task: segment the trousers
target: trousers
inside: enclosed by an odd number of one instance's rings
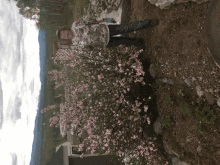
[[[142,48],[145,50],[146,48],[144,43],[143,38],[137,38],[119,37],[111,37],[118,34],[122,34],[131,32],[140,30],[151,26],[151,20],[146,20],[144,21],[137,21],[126,23],[121,24],[117,25],[108,25],[108,26],[110,33],[110,40],[107,46],[107,47],[118,46],[122,44],[124,44],[127,46],[129,46],[134,45]]]

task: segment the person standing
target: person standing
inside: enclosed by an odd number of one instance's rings
[[[99,19],[97,18],[90,18],[86,19],[80,18],[80,19],[75,21],[72,25],[67,25],[59,28],[56,32],[56,34],[60,43],[61,44],[66,45],[70,45],[81,46],[82,48],[86,48],[90,50],[91,50],[95,47],[103,47],[101,48],[107,47],[118,46],[122,44],[124,44],[127,46],[135,45],[138,46],[142,43],[143,43],[143,38],[139,38],[117,37],[113,37],[114,35],[127,33],[140,30],[148,27],[152,27],[158,24],[159,20],[155,19],[148,19],[141,21],[137,21],[121,24],[110,24],[108,23],[106,18]],[[141,42],[139,41],[142,40]],[[145,51],[145,46],[144,49]]]

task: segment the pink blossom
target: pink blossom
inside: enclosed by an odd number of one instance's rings
[[[80,156],[80,158],[83,158],[83,154],[84,156],[83,152]]]
[[[117,97],[114,94],[112,99],[107,100],[103,94],[103,92],[109,91],[104,89],[107,87],[101,84],[100,89],[96,89],[96,81],[92,81],[96,78],[93,75],[98,75],[98,80],[102,79],[104,80],[100,83],[105,82],[109,82],[108,77],[104,77],[102,73],[102,69],[97,68],[97,72],[92,75],[87,73],[79,66],[86,66],[82,64],[83,58],[79,58],[71,53],[65,56],[65,52],[62,52],[64,60],[70,60],[65,62],[68,62],[73,68],[73,72],[75,72],[76,77],[70,78],[68,77],[69,81],[68,85],[70,88],[70,94],[72,98],[73,102],[70,104],[61,104],[60,107],[64,106],[63,119],[62,124],[66,130],[69,126],[68,123],[72,123],[76,124],[80,122],[86,123],[83,126],[88,132],[92,136],[88,138],[91,142],[89,147],[86,149],[92,149],[91,153],[95,151],[97,146],[102,143],[105,147],[109,147],[109,138],[116,138],[111,140],[111,144],[116,145],[123,141],[129,143],[125,138],[125,133],[127,130],[126,128],[122,128],[122,130],[111,134],[111,130],[107,130],[102,133],[102,137],[98,135],[92,135],[93,130],[100,128],[96,123],[97,117],[91,117],[88,121],[86,118],[90,105],[94,110],[94,114],[98,116],[101,115],[101,116],[106,115],[105,111],[108,111],[108,107],[105,103],[109,101],[114,101],[114,97]],[[133,54],[127,63],[122,62],[119,58],[116,58],[114,66],[118,66],[117,64],[119,63],[120,68],[119,72],[123,72],[126,65],[131,65],[131,59],[135,59],[136,63],[132,66],[136,71],[136,75],[132,75],[129,73],[128,77],[125,81],[125,78],[120,81],[118,79],[114,79],[112,88],[118,89],[122,87],[130,92],[129,83],[133,81],[132,76],[136,82],[140,82],[144,85],[143,78],[139,75],[144,74],[140,62],[136,59],[140,51],[136,52],[138,53]],[[124,122],[126,115],[122,115],[127,113],[123,109],[119,119],[120,112],[115,112],[115,118],[113,115],[109,117],[111,117],[112,123],[117,123],[120,125]],[[128,118],[133,122],[138,120],[137,113],[140,112],[139,106],[142,104],[136,101],[136,105],[134,105],[132,110],[129,114]],[[90,51],[90,56],[94,56],[97,60],[101,60],[108,52],[110,56],[102,59],[108,59],[108,63],[111,59],[111,54],[109,50],[102,52],[105,54],[101,54],[101,52],[96,52],[96,54]],[[139,122],[135,122],[129,129],[134,136],[132,138],[139,140],[136,132],[140,132],[143,130],[139,126]],[[90,96],[93,94],[95,94],[91,96],[97,96],[97,100],[93,100],[85,98],[79,99],[78,92],[85,92],[85,96]],[[59,81],[65,78],[67,74],[61,72],[53,71],[54,75],[53,79],[59,77]],[[140,152],[139,150],[136,154],[136,160],[138,160],[140,155],[143,155],[144,151],[144,148],[139,147]],[[116,105],[122,103],[124,95],[122,94],[120,99],[117,101],[115,101]],[[51,125],[55,124],[55,122],[58,122],[59,117],[51,119]],[[121,51],[128,52],[133,50],[129,47]],[[62,85],[63,82],[56,82],[57,88]],[[111,126],[116,129],[117,125],[114,124]],[[89,75],[92,77],[87,79],[84,78]],[[83,100],[86,100],[86,104],[90,104],[85,106]],[[126,93],[126,90],[119,91],[122,93]],[[106,138],[105,142],[101,141],[102,138]],[[75,85],[80,82],[80,87]],[[90,84],[85,85],[85,82],[89,82]],[[43,111],[49,110],[49,108],[42,110]],[[87,88],[90,87],[88,91],[84,89]],[[145,112],[147,112],[147,109],[145,105]],[[85,56],[89,57],[89,54]],[[99,64],[103,64],[104,61]],[[114,69],[117,71],[117,67]],[[126,70],[127,73],[130,70]],[[131,74],[134,74],[133,70]],[[80,76],[80,74],[83,75],[85,76]],[[123,156],[122,153],[119,155]],[[123,47],[121,46],[119,50]],[[69,82],[74,82],[72,84]],[[122,149],[120,147],[120,152]],[[99,95],[101,96],[99,99]],[[83,77],[84,79],[80,78]]]
[[[150,124],[151,123],[149,117],[147,117],[148,124]]]
[[[144,108],[144,112],[147,112],[148,108],[149,107],[145,105]]]
[[[123,73],[124,71],[121,67],[119,70],[120,73]]]
[[[100,80],[101,79],[101,75],[98,75],[98,79]]]
[[[143,103],[138,103],[137,99],[136,101],[135,99],[136,105],[136,107],[138,107]]]
[[[133,121],[136,121],[140,118],[138,117],[133,119],[135,120]]]

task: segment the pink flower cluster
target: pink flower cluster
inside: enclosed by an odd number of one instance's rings
[[[49,119],[51,120],[49,122],[54,125],[57,124],[58,120],[59,122],[59,118],[56,116],[53,117]]]
[[[52,109],[56,108],[56,105],[52,105],[48,106],[48,107],[41,110],[41,113],[43,113],[50,109]]]
[[[124,108],[120,109],[118,104],[124,104],[124,97],[123,93],[130,91],[130,82],[133,82],[133,78],[137,82],[142,82],[143,85],[147,85],[143,81],[144,72],[143,68],[137,58],[142,49],[138,51],[136,47],[132,46],[129,48],[121,45],[115,49],[118,51],[113,51],[108,48],[101,49],[97,48],[91,52],[82,53],[76,55],[74,51],[66,51],[66,54],[62,51],[58,53],[60,59],[66,60],[66,64],[73,68],[73,73],[70,75],[66,73],[54,70],[50,73],[54,74],[53,80],[63,79],[65,74],[69,83],[65,85],[69,87],[72,100],[69,104],[61,104],[59,108],[64,108],[62,115],[62,121],[59,121],[66,130],[71,124],[75,126],[79,124],[82,126],[82,130],[86,130],[89,134],[89,137],[83,141],[79,148],[81,149],[87,142],[91,145],[85,151],[91,150],[91,154],[95,152],[97,148],[102,148],[104,152],[113,152],[116,147],[121,160],[129,155],[123,154],[123,150],[133,154],[136,161],[140,160],[140,158],[144,158],[148,162],[153,160],[150,153],[155,152],[148,142],[149,139],[145,140],[139,139],[142,131],[139,113],[142,110],[138,107],[142,104],[136,100],[136,104],[131,106],[129,110]],[[57,116],[50,118],[51,125],[55,125],[59,120],[59,112]],[[54,106],[46,108],[41,111],[43,113],[47,110],[53,108]],[[113,70],[102,69],[104,65],[112,69]],[[144,105],[144,111],[147,112],[148,106]],[[57,82],[56,89],[62,82]],[[122,93],[119,99],[118,93]],[[54,64],[58,58],[55,57]],[[125,124],[130,122],[130,126]],[[129,60],[126,60],[129,54]],[[134,144],[133,148],[130,144]],[[83,157],[84,153],[80,156]]]

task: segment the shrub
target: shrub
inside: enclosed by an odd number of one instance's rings
[[[181,108],[184,114],[187,114],[189,117],[191,113],[191,108],[190,108],[188,103],[185,101],[184,101]]]
[[[211,124],[215,121],[216,117],[214,114],[213,110],[209,110],[211,109],[208,107],[203,107],[202,111],[201,109],[200,111],[197,107],[195,110],[195,116],[200,120],[205,122],[209,124]]]
[[[54,74],[52,79],[57,81],[55,89],[66,86],[70,89],[72,101],[69,103],[65,103],[61,104],[65,109],[62,115],[64,121],[59,121],[67,129],[72,124],[74,125],[81,124],[82,129],[89,131],[89,137],[80,144],[82,148],[86,141],[91,145],[87,149],[94,153],[97,147],[102,147],[103,153],[110,152],[115,153],[115,148],[117,148],[117,154],[123,159],[126,154],[123,156],[121,151],[129,151],[137,156],[137,157],[130,160],[133,161],[141,158],[147,160],[152,152],[156,151],[151,146],[148,150],[149,144],[148,144],[138,138],[142,133],[140,118],[139,114],[141,111],[140,105],[143,104],[135,99],[135,105],[129,105],[126,109],[124,99],[126,94],[131,90],[131,83],[142,83],[142,85],[148,85],[142,80],[145,73],[142,68],[142,63],[137,59],[141,51],[136,48],[137,47],[132,46],[129,48],[122,45],[116,48],[106,48],[102,49],[97,47],[92,51],[84,50],[80,53],[67,49],[59,50],[56,57],[53,59],[55,64],[58,60],[71,69],[71,72],[65,71],[58,72],[56,69],[49,72]],[[146,105],[142,107],[143,111],[147,112],[148,107]],[[55,125],[59,120],[55,119],[52,124]],[[126,123],[130,123],[132,127],[127,127]],[[47,108],[42,111],[43,112],[50,108]],[[138,148],[134,152],[133,148]],[[65,84],[65,79],[68,82]],[[58,114],[59,117],[62,114]],[[123,107],[120,106],[122,103]]]

